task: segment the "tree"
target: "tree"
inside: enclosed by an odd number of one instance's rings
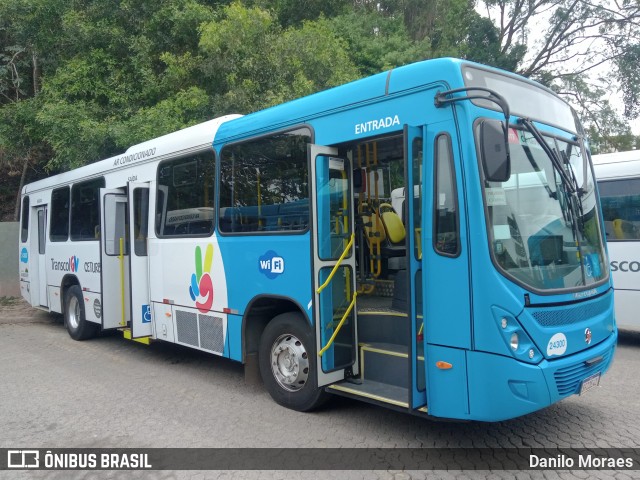
[[[623,94],[620,99],[624,104],[626,119],[636,118],[639,112],[638,101],[640,93],[640,75],[637,70],[637,63],[640,56],[640,1],[636,0],[483,0],[488,16],[498,27],[501,52],[507,54],[517,49],[526,49],[526,55],[518,62],[517,73],[537,79],[559,91],[568,92],[577,85],[575,79],[607,72],[600,87],[616,82]],[[590,99],[578,108],[585,109],[593,99],[593,95],[584,96],[585,90],[572,91],[574,100]],[[592,93],[605,91],[593,84],[582,83],[582,88],[593,88]],[[604,126],[606,117],[610,120],[608,112],[599,122]],[[590,120],[596,119],[592,113]]]
[[[221,9],[217,19],[203,26],[200,43],[203,75],[207,79],[206,86],[217,114],[230,113],[247,113],[356,79],[358,74],[346,51],[346,45],[331,29],[327,21],[323,19],[312,22],[304,22],[302,26],[283,29],[271,12],[256,7],[248,8],[237,2]]]

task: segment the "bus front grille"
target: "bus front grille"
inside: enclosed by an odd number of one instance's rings
[[[529,311],[538,324],[544,327],[556,327],[578,323],[587,319],[596,317],[606,312],[611,303],[612,295],[605,295],[594,301],[579,304],[579,305],[568,307],[559,307],[539,309],[530,309]]]
[[[578,392],[582,381],[586,378],[600,371],[608,365],[613,351],[610,348],[603,356],[603,360],[595,365],[589,365],[585,362],[581,362],[557,370],[554,374],[557,389],[560,396],[570,395]]]

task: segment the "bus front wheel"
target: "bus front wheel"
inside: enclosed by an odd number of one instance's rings
[[[317,386],[317,379],[315,346],[311,330],[302,316],[296,313],[286,313],[276,317],[268,323],[260,339],[259,352],[259,360],[261,375],[264,383],[271,396],[278,404],[297,411],[309,411],[320,405],[326,399],[326,393]]]
[[[95,336],[98,330],[99,325],[87,321],[85,315],[85,311],[82,292],[78,285],[74,285],[67,289],[65,296],[65,301],[64,322],[68,332],[71,337],[76,340],[84,340]]]

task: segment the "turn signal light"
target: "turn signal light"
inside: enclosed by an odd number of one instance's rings
[[[445,370],[450,369],[453,367],[452,364],[444,361],[438,361],[437,360],[436,365],[437,368]]]

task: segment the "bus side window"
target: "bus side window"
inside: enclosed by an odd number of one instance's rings
[[[70,191],[69,187],[63,187],[58,189],[53,190],[51,204],[52,205],[49,237],[52,242],[68,241],[69,232],[69,215]]]
[[[99,240],[96,236],[97,228],[100,224],[100,202],[99,189],[105,187],[105,181],[104,177],[98,178],[72,185],[71,198],[71,240],[76,241]]]
[[[221,154],[220,199],[219,226],[220,232],[231,233],[305,231],[309,224],[309,202],[307,144],[311,143],[311,133],[307,127],[285,133],[281,132],[267,136],[224,147]]]
[[[640,239],[640,178],[633,179],[598,181],[604,219],[607,241],[630,240],[636,240]]]
[[[137,188],[133,190],[134,216],[133,220],[134,228],[134,251],[137,256],[147,256],[148,217],[149,190],[146,188]]]
[[[214,174],[215,166],[213,152],[207,152],[202,154],[164,161],[159,164],[157,174],[156,219],[155,226],[158,238],[175,237],[196,237],[209,236],[213,233],[214,219]]]
[[[435,251],[446,256],[457,256],[460,252],[459,227],[457,195],[451,140],[447,134],[440,134],[436,139],[435,145],[434,202],[434,230],[433,235]]]
[[[28,196],[25,196],[22,203],[21,229],[21,242],[24,243],[28,240],[29,218],[30,201]]]

